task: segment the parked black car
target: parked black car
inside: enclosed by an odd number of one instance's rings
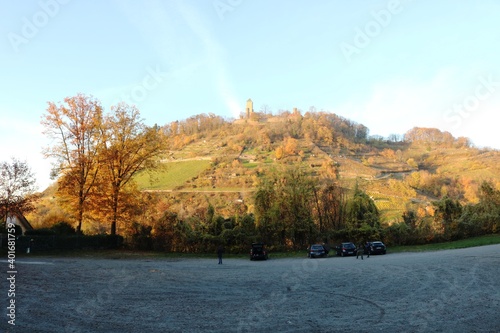
[[[250,252],[250,260],[267,260],[268,258],[268,253],[263,243],[252,243],[252,246]]]
[[[368,241],[370,254],[386,254],[386,246],[383,242],[379,241],[371,241],[373,242],[369,242]],[[367,252],[365,248],[365,253]]]
[[[337,255],[342,256],[351,256],[356,255],[356,250],[357,252],[356,246],[351,242],[346,242],[344,243],[339,244],[341,245],[336,246],[336,251]]]
[[[327,249],[322,245],[320,244],[312,244],[308,249],[308,257],[310,258],[327,257],[328,253]]]

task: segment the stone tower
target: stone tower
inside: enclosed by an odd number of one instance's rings
[[[245,108],[246,118],[249,119],[250,119],[252,113],[254,112],[253,107],[253,103],[251,99],[248,99],[246,103],[246,110]]]

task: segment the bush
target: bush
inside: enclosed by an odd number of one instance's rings
[[[25,233],[26,236],[38,235],[42,236],[46,236],[55,235],[56,233],[53,229],[49,228],[38,228],[40,229],[27,230]]]
[[[24,253],[29,246],[31,252],[53,250],[76,250],[85,249],[92,250],[115,249],[122,247],[123,243],[123,237],[118,235],[62,235],[37,233],[18,237],[16,243],[16,249]],[[37,232],[44,231],[44,229],[38,229]]]
[[[30,230],[25,231],[25,235],[76,235],[76,231],[69,223],[65,222],[60,222],[55,224],[49,228],[42,228]]]
[[[49,228],[55,232],[55,234],[62,235],[74,235],[76,234],[76,230],[68,223],[63,221],[64,222],[60,222],[52,226],[53,227]]]
[[[363,224],[360,228],[351,228],[336,230],[331,234],[331,238],[334,244],[348,241],[356,244],[374,240],[380,240],[384,241],[385,237],[384,233],[382,229],[376,227],[372,227],[367,224]]]
[[[400,223],[397,223],[390,226],[385,230],[387,242],[388,245],[408,245],[411,231],[407,224],[403,222]]]

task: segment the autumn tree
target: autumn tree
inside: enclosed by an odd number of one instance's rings
[[[346,218],[351,227],[356,228],[360,228],[365,224],[371,227],[378,228],[380,227],[380,214],[373,200],[367,193],[362,191],[357,184],[352,198],[348,201],[346,209]]]
[[[296,248],[300,248],[304,246],[315,237],[317,232],[312,213],[313,203],[313,189],[315,185],[314,181],[300,170],[292,168],[278,172],[262,182],[256,193],[255,200],[256,221],[260,232],[270,238],[274,238],[275,242],[281,245],[291,244]]]
[[[141,171],[153,167],[155,162],[155,158],[164,152],[165,145],[160,132],[159,128],[146,126],[140,116],[140,111],[135,107],[122,103],[112,107],[112,114],[105,117],[101,127],[102,143],[102,149],[100,153],[100,162],[103,166],[101,179],[105,179],[105,184],[109,184],[110,192],[104,192],[103,196],[109,193],[109,207],[111,215],[111,234],[115,236],[117,222],[120,216],[120,212],[127,207],[124,192],[129,184],[133,181],[133,177]]]
[[[454,200],[446,196],[441,199],[441,200],[433,202],[435,209],[434,218],[437,223],[442,225],[445,237],[453,237],[457,229],[459,219],[462,213],[462,206],[458,200]]]
[[[263,104],[260,108],[260,112],[264,115],[271,115],[272,113],[272,111],[269,105],[265,104]]]
[[[86,202],[97,177],[99,169],[98,156],[99,148],[102,142],[100,131],[102,120],[102,108],[99,101],[89,96],[79,94],[73,97],[66,97],[63,104],[48,103],[47,114],[43,115],[41,123],[44,127],[44,133],[55,143],[51,146],[46,148],[44,152],[45,156],[56,158],[59,164],[54,170],[54,174],[59,175],[58,183],[59,187],[58,191],[65,194],[74,199],[73,202],[76,206],[77,232],[81,232],[84,215],[86,208]]]
[[[417,213],[413,210],[408,210],[404,212],[403,211],[402,219],[403,217],[403,222],[411,229],[409,230],[414,230],[417,228],[417,224],[418,220]]]
[[[34,176],[26,162],[23,162],[15,158],[12,158],[11,162],[0,162],[0,203],[1,217],[4,217],[5,221],[10,213],[15,211],[26,212],[31,210],[33,201],[35,197],[32,195],[35,190],[35,180]]]
[[[493,183],[484,181],[480,186],[479,191],[479,202],[476,204],[469,204],[463,207],[457,226],[458,230],[458,236],[463,238],[492,233],[497,233],[500,229],[500,191],[494,187]]]
[[[424,143],[441,145],[450,147],[454,143],[455,139],[449,132],[443,132],[438,129],[434,128],[427,128],[415,127],[407,131],[404,135],[404,141],[409,142],[419,142]]]
[[[291,137],[287,137],[284,139],[283,146],[284,154],[287,156],[291,156],[296,154],[298,143],[299,142],[295,139]]]
[[[280,201],[277,199],[279,194],[275,186],[275,182],[276,180],[270,177],[265,177],[260,183],[254,197],[255,207],[255,217],[256,226],[262,237],[262,241],[268,244],[273,243],[284,246],[286,242],[285,235],[285,227],[281,218]]]
[[[277,147],[275,152],[275,156],[277,160],[281,160],[285,155],[284,150],[282,146],[278,146],[280,147]]]
[[[338,184],[332,181],[331,181],[321,186],[317,186],[313,189],[315,210],[319,224],[319,231],[323,233],[328,231],[339,230],[345,228],[346,201],[346,195],[344,189]]]
[[[300,170],[292,168],[285,172],[284,176],[281,180],[282,192],[281,197],[284,199],[281,205],[284,215],[284,220],[288,227],[288,236],[296,248],[304,246],[313,239],[316,233],[312,212],[313,199],[313,189],[315,184],[313,180]]]

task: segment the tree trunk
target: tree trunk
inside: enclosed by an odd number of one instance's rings
[[[113,192],[113,214],[111,226],[111,235],[116,235],[116,228],[118,212],[118,208],[119,190],[120,186],[118,185],[114,185]]]
[[[82,232],[81,228],[82,230],[83,212],[83,199],[81,196],[79,200],[78,215],[78,223],[77,228],[76,230],[77,234],[81,234]]]

